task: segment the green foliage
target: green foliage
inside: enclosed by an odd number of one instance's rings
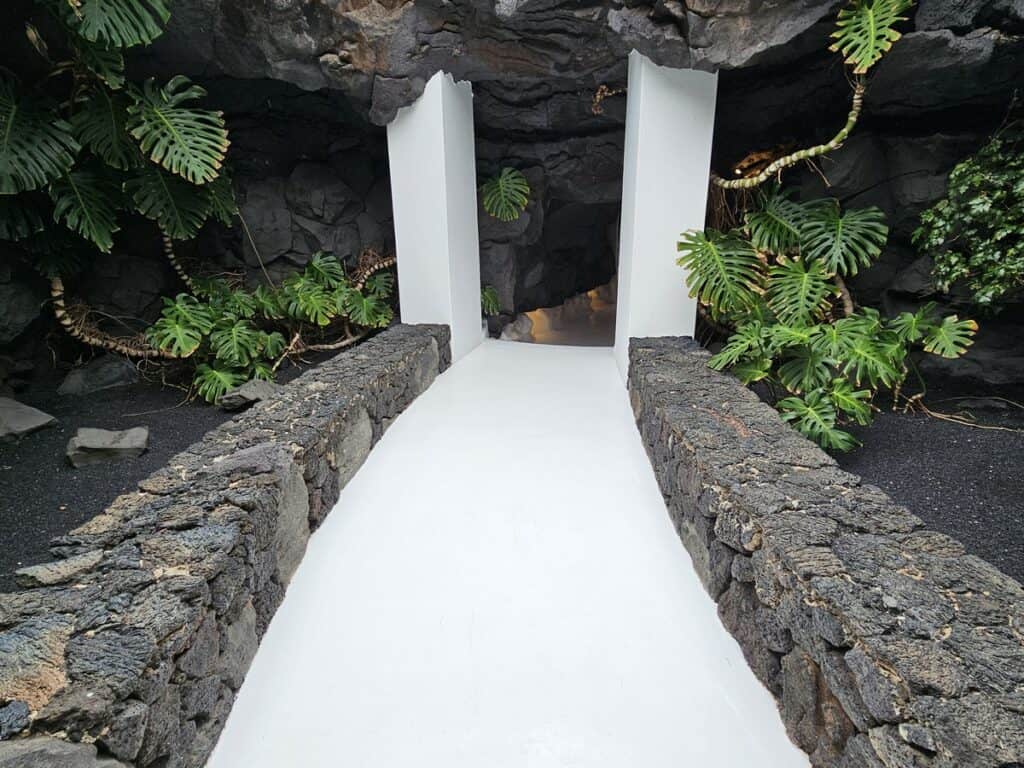
[[[488,285],[481,288],[481,309],[484,316],[497,316],[500,312],[500,299],[496,290],[492,285]]]
[[[185,76],[175,76],[165,87],[160,87],[152,79],[146,82],[140,92],[136,90],[134,102],[128,108],[128,130],[151,161],[194,184],[204,184],[217,178],[229,144],[222,113],[183,106],[206,95],[206,90],[193,84]]]
[[[937,317],[934,304],[887,319],[871,307],[846,311],[839,300],[842,279],[869,265],[880,254],[888,232],[881,212],[873,208],[843,211],[835,200],[797,203],[775,189],[759,196],[759,208],[746,214],[744,227],[727,233],[690,231],[681,235],[679,264],[689,270],[686,284],[715,320],[734,329],[724,345],[709,361],[712,368],[731,371],[745,383],[764,382],[775,396],[781,415],[803,434],[828,449],[849,450],[859,444],[843,426],[870,423],[874,399],[880,391],[899,388],[908,373],[907,357],[913,348],[948,357],[959,357],[971,343],[977,324],[953,316]]]
[[[934,273],[941,288],[947,290],[955,283],[962,281],[971,292],[974,302],[982,306],[989,306],[1018,297],[1024,285],[1024,120],[1010,124],[995,135],[975,154],[957,165],[949,176],[947,196],[921,215],[921,225],[914,234],[914,242],[935,261]]]
[[[482,203],[485,211],[491,216],[505,222],[510,222],[519,218],[528,204],[531,191],[527,178],[518,170],[510,167],[503,167],[498,174],[486,181],[481,188]]]
[[[56,254],[40,257],[45,244],[77,242],[79,261],[92,249],[110,252],[124,211],[150,217],[170,238],[191,239],[211,216],[229,225],[237,212],[229,179],[220,172],[229,142],[221,113],[194,106],[206,92],[179,75],[163,86],[151,80],[138,87],[124,80],[125,49],[150,43],[160,35],[169,16],[168,0],[33,0],[53,15],[55,23],[46,29],[50,42],[31,24],[24,25],[31,44],[52,67],[51,73],[36,84],[22,83],[9,74],[0,74],[0,239],[22,241],[35,258],[33,264],[48,272],[67,260]],[[65,229],[75,238],[41,237],[40,221],[50,230]],[[69,61],[51,61],[51,50],[68,54]]]
[[[302,272],[292,275],[278,288],[261,286],[250,292],[233,287],[221,279],[194,279],[195,295],[181,294],[174,299],[165,299],[161,316],[149,329],[146,336],[153,345],[175,356],[195,360],[194,386],[201,397],[212,402],[229,390],[252,378],[272,379],[276,364],[289,348],[286,339],[311,332],[317,334],[341,327],[379,328],[387,326],[393,318],[393,311],[388,300],[393,292],[393,276],[380,273],[367,280],[362,291],[355,289],[348,280],[341,264],[333,255],[318,252]]]
[[[907,19],[902,14],[912,6],[912,0],[853,0],[851,5],[839,11],[836,30],[831,35],[834,41],[829,50],[839,52],[845,57],[845,63],[852,66],[854,74],[864,74],[884,55],[902,35],[894,27],[898,23]]]
[[[42,188],[69,170],[79,147],[72,134],[71,125],[60,117],[46,99],[35,99],[18,91],[14,83],[0,75],[0,195],[9,195]]]
[[[694,230],[683,234],[677,246],[680,255],[676,263],[688,271],[687,282],[691,294],[708,307],[714,316],[744,311],[756,303],[761,279],[760,266],[755,249],[745,237],[735,232],[723,233],[713,230],[702,232]]]

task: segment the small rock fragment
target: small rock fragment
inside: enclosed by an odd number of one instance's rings
[[[279,392],[281,386],[276,383],[257,379],[253,379],[226,393],[219,399],[218,403],[224,410],[233,411],[243,409],[259,401],[271,398]]]
[[[55,423],[56,419],[48,414],[10,398],[0,397],[0,439],[15,439]]]
[[[94,428],[80,428],[67,444],[66,455],[69,461],[76,468],[93,464],[137,457],[147,450],[149,433],[148,427],[135,427],[124,431],[112,431]]]

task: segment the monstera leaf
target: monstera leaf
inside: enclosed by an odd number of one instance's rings
[[[835,42],[830,46],[830,50],[840,52],[856,74],[864,74],[884,55],[902,35],[893,27],[899,22],[907,19],[902,14],[912,6],[912,0],[855,0],[850,6],[839,11],[836,28],[831,36]]]
[[[73,42],[73,48],[78,64],[99,79],[111,89],[118,90],[124,86],[125,80],[124,68],[125,66],[124,57],[120,50],[107,48],[102,45],[90,43],[82,38]]]
[[[107,48],[124,48],[150,43],[162,34],[164,25],[171,16],[165,0],[74,0],[63,5],[65,22],[76,32],[88,41],[98,43]]]
[[[801,252],[804,258],[821,262],[830,276],[839,273],[849,276],[855,275],[861,267],[867,267],[879,256],[888,236],[884,213],[876,207],[848,210],[842,213],[837,201],[833,200],[807,207],[801,229]]]
[[[118,231],[117,214],[119,203],[119,189],[101,170],[85,167],[73,170],[51,184],[49,192],[54,204],[53,218],[92,243],[102,252],[109,253],[113,245],[113,234]]]
[[[973,342],[973,337],[979,327],[974,320],[960,320],[955,314],[945,317],[928,330],[924,343],[924,351],[948,358],[955,358],[961,356]]]
[[[860,444],[853,436],[837,427],[837,417],[836,406],[824,390],[818,389],[801,396],[794,396],[783,399],[777,405],[783,419],[791,423],[797,430],[824,448],[845,451],[851,450]]]
[[[125,170],[139,165],[142,156],[126,130],[128,100],[125,95],[113,94],[104,88],[96,88],[90,92],[78,111],[71,117],[71,124],[78,141],[110,166]]]
[[[780,255],[798,246],[800,241],[800,229],[805,213],[803,206],[792,200],[777,187],[759,194],[759,206],[745,215],[745,222],[752,244],[759,251]]]
[[[205,184],[217,178],[229,144],[222,113],[215,111],[183,106],[206,95],[206,91],[182,76],[176,76],[165,87],[160,87],[151,79],[144,84],[142,91],[136,93],[136,103],[129,107],[129,132],[137,140],[142,151],[154,162],[194,184]]]
[[[230,178],[224,171],[212,182],[203,186],[208,198],[210,215],[226,226],[230,226],[234,223],[234,219],[238,214],[238,208]]]
[[[73,137],[70,124],[59,118],[58,113],[45,102],[20,93],[10,80],[0,77],[0,195],[15,194],[19,192],[40,189],[69,170],[80,147]]]
[[[530,186],[525,176],[519,171],[510,167],[505,167],[495,176],[487,180],[481,188],[482,203],[485,210],[489,215],[504,222],[510,222],[519,218],[529,202]]]
[[[716,317],[728,312],[744,309],[754,302],[759,278],[760,263],[754,250],[748,242],[732,233],[722,233],[715,230],[704,232],[693,230],[683,234],[677,245],[677,251],[681,254],[676,263],[689,271],[686,280],[691,295],[710,308],[712,315]]]
[[[204,363],[197,365],[196,374],[193,382],[199,395],[208,402],[215,402],[232,389],[236,388],[246,381],[248,377],[243,372],[216,365],[211,366]]]
[[[820,262],[806,262],[801,259],[779,259],[778,263],[771,268],[766,298],[768,305],[782,323],[793,325],[808,325],[819,315],[826,299],[831,290],[824,267]]]
[[[174,239],[187,239],[195,236],[209,214],[209,199],[204,190],[195,187],[150,165],[140,171],[138,175],[126,184],[126,188],[138,212],[157,223],[164,233]]]

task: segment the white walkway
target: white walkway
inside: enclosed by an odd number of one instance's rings
[[[774,702],[746,667],[738,647],[720,625],[712,602],[702,590],[671,524],[637,433],[611,350],[487,342],[442,376],[388,431],[316,535],[269,629],[209,767],[225,768],[806,768],[807,760],[786,738]]]

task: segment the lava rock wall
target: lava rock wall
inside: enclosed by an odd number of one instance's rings
[[[1024,587],[947,536],[924,528],[922,522],[878,489],[839,469],[834,460],[783,422],[777,413],[732,377],[707,368],[708,354],[689,338],[632,339],[630,353],[629,391],[638,425],[673,522],[707,591],[717,601],[720,618],[739,643],[753,672],[775,696],[789,734],[819,768],[1005,768],[1024,762]]]
[[[20,570],[16,578],[29,589],[0,595],[0,765],[4,768],[201,768],[214,746],[262,637],[304,552],[309,535],[325,517],[385,429],[450,363],[448,327],[399,325],[309,371],[265,401],[213,431],[140,484],[138,492],[122,495],[103,513],[53,543],[57,561]]]

